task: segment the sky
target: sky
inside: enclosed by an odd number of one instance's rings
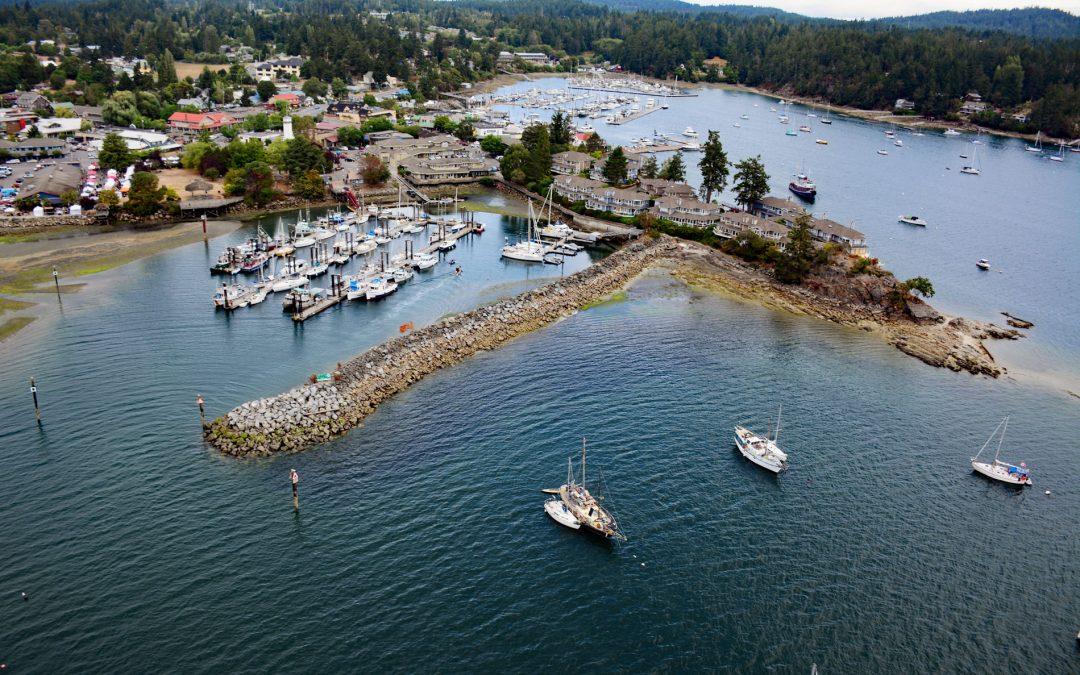
[[[1013,0],[891,0],[886,2],[871,0],[688,0],[697,4],[735,4],[767,6],[810,16],[849,19],[859,19],[920,14],[943,10],[1006,9],[1031,6],[1045,7],[1065,10],[1080,15],[1080,0],[1042,0],[1030,3],[1024,3]]]

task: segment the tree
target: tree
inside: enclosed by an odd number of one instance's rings
[[[61,202],[66,206],[70,206],[78,202],[80,196],[78,191],[74,190],[67,190],[60,195]]]
[[[348,126],[350,127],[343,127],[337,130],[338,144],[348,147],[362,147],[364,144],[364,134],[359,128]]]
[[[1016,105],[1023,100],[1024,70],[1018,55],[1010,55],[1003,64],[995,68],[993,79],[993,98],[999,104],[1007,107]]]
[[[365,185],[380,185],[386,182],[390,177],[390,172],[388,168],[377,156],[370,154],[365,154],[362,159],[362,164],[361,177]]]
[[[311,98],[321,98],[326,96],[328,91],[328,85],[318,78],[311,78],[304,82],[302,89],[305,95]]]
[[[274,182],[273,171],[269,165],[263,162],[254,162],[244,167],[230,170],[226,175],[224,183],[224,191],[227,196],[242,196],[248,204],[263,205],[273,200],[278,194],[274,188]]]
[[[500,137],[493,135],[486,135],[480,142],[482,150],[494,156],[499,156],[505,153],[508,146]]]
[[[457,126],[453,133],[458,138],[463,141],[469,142],[475,139],[475,128],[470,122],[460,122]]]
[[[591,153],[602,152],[606,149],[607,145],[599,135],[600,134],[592,133],[586,140],[584,145],[586,152]]]
[[[660,170],[659,177],[667,180],[680,182],[685,180],[685,164],[681,152],[676,152],[674,155],[664,162]]]
[[[310,170],[321,172],[329,168],[324,152],[318,145],[304,137],[297,137],[288,141],[286,150],[282,159],[283,164],[282,168],[292,177],[298,176]]]
[[[131,187],[128,193],[127,209],[136,216],[148,216],[159,210],[166,195],[166,189],[159,186],[157,175],[147,172],[136,172],[132,178]]]
[[[451,133],[456,129],[457,125],[453,122],[449,116],[445,115],[437,115],[434,119],[433,124],[434,130],[444,133]]]
[[[756,202],[769,193],[769,179],[759,155],[740,161],[734,165],[737,171],[734,175],[735,181],[734,187],[736,194],[736,201],[748,209]]]
[[[229,157],[229,164],[230,168],[237,168],[246,166],[254,162],[265,162],[266,158],[266,150],[264,144],[260,141],[256,139],[250,139],[246,141],[234,140],[226,147]]]
[[[128,126],[134,123],[140,115],[138,107],[136,93],[129,91],[117,91],[102,104],[102,118],[105,122],[119,126]]]
[[[292,184],[294,193],[305,199],[314,200],[325,197],[326,191],[326,186],[319,172],[312,168],[293,179]]]
[[[705,202],[712,202],[713,192],[720,192],[726,187],[729,173],[728,159],[720,140],[718,132],[710,130],[708,134],[708,139],[702,148],[702,156],[698,164],[702,177],[702,183],[700,187],[700,193]]]
[[[103,189],[98,194],[98,201],[101,205],[112,208],[118,205],[120,201],[118,194],[114,189]]]
[[[348,85],[341,77],[334,77],[330,84],[330,88],[334,96],[339,99],[346,97],[348,94]]]
[[[549,135],[552,146],[564,147],[569,145],[573,137],[571,128],[569,115],[560,110],[555,113],[551,119]]]
[[[810,214],[803,213],[798,217],[788,233],[788,242],[776,261],[775,274],[776,278],[783,283],[790,284],[801,283],[810,272],[816,258],[816,251],[810,233]]]
[[[928,278],[920,276],[907,279],[902,285],[911,292],[916,293],[927,298],[932,297],[935,293],[932,283]]]
[[[277,92],[277,88],[273,82],[268,80],[261,80],[256,86],[256,90],[262,103],[267,103]]]
[[[120,172],[133,163],[133,156],[127,145],[126,141],[116,133],[108,133],[103,140],[102,148],[99,154],[98,162],[101,167],[107,169],[115,169]]]
[[[504,178],[518,184],[523,184],[528,180],[527,169],[531,161],[531,157],[529,152],[522,144],[515,144],[510,146],[504,154],[500,164],[500,170]]]
[[[542,181],[550,177],[551,154],[550,136],[547,125],[536,123],[527,127],[522,133],[522,145],[527,151],[529,161],[523,169],[530,184]]]
[[[174,58],[172,53],[167,47],[158,62],[157,67],[157,78],[158,86],[161,87],[177,82],[177,78]]]
[[[656,157],[650,153],[643,162],[638,174],[639,179],[655,179],[658,175],[658,167]]]
[[[625,183],[627,179],[627,161],[621,146],[617,146],[609,156],[603,167],[602,173],[605,181],[611,184],[620,185]]]

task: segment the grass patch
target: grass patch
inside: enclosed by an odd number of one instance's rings
[[[0,342],[17,332],[34,321],[34,317],[14,317],[9,319],[0,325]]]
[[[624,290],[619,290],[606,297],[586,304],[582,307],[582,311],[609,304],[625,301],[628,297],[628,293]]]
[[[18,311],[33,306],[33,303],[21,301],[0,297],[0,314],[9,311]]]

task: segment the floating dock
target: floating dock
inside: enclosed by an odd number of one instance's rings
[[[608,122],[608,124],[615,125],[622,125],[642,118],[649,114],[662,110],[663,108],[656,106],[656,107],[644,109],[634,113],[632,113],[623,117],[615,118],[612,122]]]

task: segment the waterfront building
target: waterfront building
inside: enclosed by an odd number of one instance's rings
[[[636,189],[627,189],[607,187],[592,190],[586,201],[586,208],[596,211],[609,212],[617,216],[626,217],[631,217],[643,212],[649,207],[651,200],[649,195]]]
[[[703,202],[692,196],[687,197],[677,196],[664,196],[655,200],[650,212],[655,216],[682,225],[705,228],[706,227],[715,226],[724,210],[720,204]]]
[[[656,178],[643,178],[638,181],[639,189],[640,189],[656,199],[663,197],[671,197],[694,198],[697,194],[693,187],[683,182],[674,181],[666,179]]]
[[[604,183],[576,175],[561,175],[555,177],[553,182],[555,194],[570,202],[587,201],[594,191],[604,188]]]
[[[772,196],[767,196],[754,203],[753,212],[762,217],[793,220],[807,211],[802,205],[790,198],[783,198]]]
[[[191,113],[178,111],[169,116],[168,122],[170,129],[180,133],[185,136],[195,136],[205,131],[216,131],[236,124],[237,119],[226,113],[213,112],[203,113]]]
[[[442,155],[431,155],[424,157],[413,157],[402,160],[399,164],[411,182],[422,185],[469,182],[492,176],[498,171],[498,162],[478,152],[455,152]]]
[[[727,239],[733,238],[745,231],[749,231],[775,243],[782,250],[786,245],[788,228],[783,224],[770,218],[764,218],[745,212],[722,212],[718,217],[713,229],[714,235]]]
[[[590,169],[594,160],[592,156],[586,153],[574,151],[566,151],[557,153],[552,156],[552,165],[551,169],[553,174],[573,175],[577,175],[584,171]]]
[[[642,165],[642,160],[638,157],[631,155],[626,155],[627,177],[628,181],[636,181],[637,177]],[[590,177],[591,179],[604,181],[603,169],[610,155],[603,156],[594,162],[590,171]]]

